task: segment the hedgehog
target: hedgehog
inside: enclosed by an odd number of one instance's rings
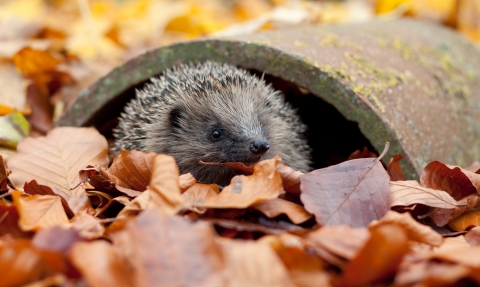
[[[181,173],[191,173],[198,181],[226,186],[234,176],[241,173],[236,169],[220,165],[206,165],[201,162],[241,162],[248,166],[265,159],[273,158],[276,154],[280,154],[283,162],[295,170],[306,172],[310,170],[310,150],[305,137],[306,128],[293,108],[286,102],[282,93],[276,90],[262,78],[255,76],[246,70],[227,64],[209,61],[202,63],[181,64],[165,71],[161,76],[152,78],[142,89],[136,91],[136,96],[126,106],[119,118],[119,124],[113,132],[115,140],[112,150],[115,155],[121,150],[136,150],[168,154],[174,157]]]

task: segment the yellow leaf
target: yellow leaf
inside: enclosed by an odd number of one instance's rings
[[[45,51],[37,50],[27,47],[22,49],[15,54],[12,59],[17,69],[21,71],[25,76],[30,76],[34,74],[52,70],[57,65],[62,61],[54,57],[49,53]]]

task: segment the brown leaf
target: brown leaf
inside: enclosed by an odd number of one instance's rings
[[[196,180],[191,173],[186,173],[188,174],[183,174],[179,176],[179,185],[182,194],[196,183]]]
[[[174,214],[184,208],[184,199],[181,194],[178,180],[179,176],[179,171],[174,158],[172,156],[160,154],[155,157],[153,161],[152,174],[149,188],[139,196],[126,205],[124,209],[120,212],[118,216],[130,215],[147,208],[155,208],[169,214]]]
[[[347,161],[340,164],[321,169],[315,170],[302,176],[301,179],[301,188],[302,192],[300,199],[304,204],[307,211],[315,215],[317,222],[323,225],[337,225],[346,224],[355,227],[365,227],[373,220],[381,218],[390,208],[390,198],[389,177],[385,170],[378,159],[369,158],[367,159],[359,159]]]
[[[133,220],[128,221],[124,230],[111,235],[116,249],[121,251],[135,269],[132,278],[135,286],[155,286],[160,282],[165,286],[226,286],[222,275],[225,264],[223,258],[221,249],[214,240],[215,232],[210,225],[200,222],[194,222],[180,217],[163,214],[154,208],[143,212]]]
[[[22,192],[18,191],[13,191],[12,197],[20,218],[18,224],[21,229],[25,231],[38,230],[51,226],[58,225],[68,226],[69,222],[66,214],[61,202],[61,198],[59,196],[45,195],[35,195],[27,197],[22,197]]]
[[[116,251],[114,247],[109,243],[105,241],[96,241],[90,242],[78,243],[74,245],[70,253],[70,258],[72,262],[84,277],[89,286],[97,287],[112,286],[126,287],[131,286],[139,286],[137,285],[133,285],[133,272],[127,261],[120,255]]]
[[[56,195],[60,196],[63,206],[65,210],[68,215],[73,216],[79,211],[86,210],[91,207],[86,195],[81,198],[73,197],[66,193],[60,190],[56,190],[56,192],[48,186],[43,185],[39,185],[36,181],[37,180],[33,180],[24,184],[24,189],[25,193],[32,195]]]
[[[476,193],[468,195],[460,200],[458,200],[458,207],[451,209],[435,208],[431,208],[429,215],[437,226],[444,226],[454,219],[475,207],[480,206],[480,196]]]
[[[389,174],[391,182],[392,181],[404,181],[405,179],[402,168],[401,169],[400,161],[403,157],[403,155],[397,153],[391,158],[387,168],[387,173]]]
[[[469,230],[467,234],[464,235],[465,240],[472,246],[479,246],[480,244],[480,227],[477,226]]]
[[[64,228],[60,226],[54,226],[43,229],[36,233],[32,240],[32,245],[39,249],[53,251],[55,251],[65,256],[67,256],[71,248],[75,243],[80,242],[88,240],[81,236],[77,230],[70,228]]]
[[[305,173],[298,171],[294,170],[286,165],[280,162],[277,166],[277,171],[280,175],[282,179],[285,192],[289,192],[298,195],[300,195],[301,191],[300,190],[300,177]]]
[[[269,218],[273,218],[282,214],[287,215],[294,224],[300,224],[306,221],[313,216],[305,210],[302,206],[280,198],[276,198],[268,200],[256,204],[251,207],[258,210],[269,217]]]
[[[100,222],[98,218],[91,215],[85,212],[80,212],[75,215],[75,217],[70,221],[73,228],[78,231],[81,236],[88,239],[95,239],[101,237],[105,231],[104,226]]]
[[[31,109],[31,113],[26,117],[30,124],[33,129],[43,134],[47,132],[51,129],[53,124],[53,120],[54,106],[50,102],[50,96],[45,86],[44,90],[35,83],[31,83],[27,89],[27,98],[26,96],[27,103]]]
[[[114,176],[120,180],[119,184],[123,187],[139,191],[144,191],[149,184],[152,171],[153,162],[154,158],[157,154],[153,152],[147,152],[149,153],[134,150],[130,151],[121,150],[120,155],[115,157],[111,166],[106,172]]]
[[[412,180],[407,181],[390,181],[391,202],[391,206],[407,206],[415,204],[423,204],[432,207],[451,209],[459,206],[458,202],[450,196],[447,192],[420,186],[419,182]]]
[[[262,237],[259,241],[269,243],[277,253],[278,255],[289,272],[292,280],[296,285],[295,286],[305,287],[310,286],[330,286],[330,277],[324,269],[324,264],[320,258],[308,250],[308,247],[304,244],[304,239],[298,236],[286,233],[275,236],[270,235]]]
[[[338,263],[343,264],[341,259],[351,260],[359,251],[368,239],[370,236],[369,231],[365,228],[352,228],[348,226],[336,226],[334,227],[324,226],[315,231],[308,233],[305,237],[306,243],[318,253],[320,257],[335,265]],[[330,255],[327,259],[324,255]],[[330,260],[336,260],[333,262]]]
[[[195,204],[209,198],[214,198],[218,196],[220,192],[217,184],[212,184],[196,183],[190,187],[184,192],[183,191],[182,196],[185,200],[185,206],[189,207],[189,209],[199,214],[204,214],[207,210],[206,208],[196,207]]]
[[[73,186],[80,181],[78,171],[90,164],[104,166],[108,165],[108,158],[107,143],[104,137],[93,128],[58,127],[50,131],[46,137],[33,138],[29,137],[22,141],[18,146],[16,155],[10,157],[7,163],[12,172],[10,179],[16,188],[19,189],[23,186],[25,182],[35,179],[39,184],[56,188],[72,196],[80,198],[84,197],[85,193],[82,187]]]
[[[262,161],[255,165],[253,174],[249,176],[240,175],[233,178],[230,185],[224,188],[220,194],[216,197],[205,198],[202,202],[197,203],[195,207],[216,208],[245,208],[253,204],[266,200],[278,197],[283,190],[283,186],[281,178],[276,169],[277,164],[280,160],[279,154],[274,158]]]
[[[1,193],[8,190],[7,181],[7,179],[9,175],[11,172],[6,168],[5,163],[3,159],[2,155],[0,155],[0,193]]]
[[[87,165],[87,166],[79,171],[79,177],[82,183],[86,182],[93,187],[94,191],[103,191],[109,194],[113,197],[122,195],[126,195],[130,197],[135,197],[141,194],[141,192],[130,188],[126,187],[127,185],[119,180],[117,177],[111,174],[104,168],[100,166]],[[92,191],[91,189],[86,187],[87,191]]]
[[[210,166],[217,166],[215,165],[222,166],[230,167],[232,168],[242,172],[243,173],[247,175],[251,175],[253,173],[254,169],[254,165],[248,166],[247,166],[242,162],[223,162],[225,163],[219,162],[205,162],[200,160],[199,163],[203,165]]]
[[[225,239],[218,239],[217,241],[222,249],[225,259],[226,270],[225,275],[229,282],[225,286],[290,286],[294,286],[288,272],[280,259],[269,244],[257,241],[237,241]]]
[[[445,242],[440,247],[436,249],[429,255],[430,259],[439,260],[455,263],[466,266],[476,268],[480,268],[480,247],[471,247],[469,243],[465,239],[463,236],[459,236],[460,237],[445,238]]]
[[[359,286],[372,285],[385,279],[392,278],[398,268],[403,257],[409,251],[407,236],[402,228],[393,224],[385,224],[371,228],[371,237],[357,255],[357,256],[350,261],[343,273],[339,286]]]
[[[393,211],[389,211],[383,218],[371,225],[395,224],[403,228],[407,235],[409,240],[412,240],[434,246],[440,246],[443,242],[443,237],[438,233],[428,226],[421,224],[413,219],[413,217],[408,213],[400,213]]]
[[[14,205],[8,205],[4,203],[0,203],[0,236],[7,234],[13,237],[18,238],[30,238],[32,234],[31,232],[23,232],[18,225],[19,216],[17,210]]]
[[[23,239],[19,239],[17,240],[11,240],[3,241],[0,245],[0,270],[2,270],[2,277],[0,281],[0,287],[19,286],[44,278],[57,273],[64,273],[66,269],[65,263],[60,254],[56,252],[42,251],[34,247],[29,240]]]
[[[254,232],[258,232],[266,234],[274,234],[278,235],[286,232],[297,233],[305,233],[305,229],[293,224],[289,225],[284,224],[284,225],[271,226],[267,226],[263,224],[259,224],[246,221],[230,220],[226,219],[214,218],[207,218],[201,220],[206,221],[214,224],[220,227],[232,230],[241,231]]]
[[[351,154],[350,155],[347,160],[350,160],[364,158],[375,158],[379,156],[369,151],[367,147],[365,147],[361,150],[357,150],[355,151]]]
[[[457,167],[447,165],[437,161],[433,161],[426,166],[422,172],[420,180],[421,180],[421,185],[427,187],[448,192],[454,199],[458,200],[472,193],[477,193],[480,189],[480,175],[474,173]]]

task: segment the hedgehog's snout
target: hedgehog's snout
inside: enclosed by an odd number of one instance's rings
[[[255,139],[250,143],[250,150],[253,154],[260,155],[264,154],[269,148],[269,144],[266,140],[259,138]]]

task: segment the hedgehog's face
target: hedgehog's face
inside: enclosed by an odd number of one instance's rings
[[[181,155],[185,157],[185,147],[190,149],[189,155],[191,162],[201,160],[207,162],[242,162],[248,165],[271,156],[267,153],[271,145],[267,127],[269,123],[268,116],[262,117],[261,114],[266,112],[264,108],[257,105],[266,103],[238,98],[233,95],[227,98],[220,98],[216,101],[210,102],[210,105],[194,106],[190,105],[179,105],[172,108],[169,114],[169,123],[171,131],[177,140],[168,152],[174,154],[177,149]],[[202,112],[198,112],[200,108]]]

